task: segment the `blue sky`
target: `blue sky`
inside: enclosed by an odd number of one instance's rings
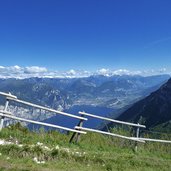
[[[0,2],[0,66],[11,66],[18,65],[23,67],[30,66],[36,66],[45,67],[52,70],[66,70],[73,69],[96,70],[102,68],[116,69],[123,68],[131,70],[157,69],[164,68],[171,68],[171,0],[14,0],[6,0]]]

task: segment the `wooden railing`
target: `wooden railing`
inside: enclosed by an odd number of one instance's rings
[[[78,113],[82,116],[78,116],[64,112],[53,109],[28,102],[21,100],[18,99],[17,96],[15,96],[9,93],[0,92],[0,96],[1,95],[6,97],[5,107],[4,105],[4,110],[0,110],[0,121],[1,119],[0,126],[0,132],[2,128],[4,123],[4,119],[7,118],[8,118],[21,121],[23,122],[27,122],[44,126],[46,126],[58,129],[62,129],[68,131],[73,132],[73,134],[70,140],[70,142],[73,142],[74,138],[76,138],[76,142],[78,142],[81,134],[86,134],[86,131],[91,132],[99,133],[101,134],[108,135],[116,137],[133,141],[135,141],[135,150],[137,150],[137,142],[139,142],[143,143],[147,141],[153,142],[170,143],[171,143],[171,141],[167,140],[155,139],[145,138],[141,137],[140,133],[140,129],[143,129],[147,127],[138,123],[133,123],[121,121],[110,118],[99,116],[92,114],[84,112],[80,112]],[[14,115],[14,114],[8,111],[9,103],[10,101],[14,101],[20,104],[31,106],[31,107],[40,109],[57,114],[59,114],[63,115],[67,117],[71,117],[77,119],[79,119],[79,121],[78,125],[73,128],[69,128],[57,125],[47,123],[33,120],[23,118],[15,116]],[[95,129],[83,127],[83,122],[89,120],[84,116],[103,120],[119,124],[127,125],[129,126],[136,127],[136,132],[135,137],[131,137],[123,135],[113,133]]]
[[[99,116],[92,114],[84,112],[80,112],[78,113],[82,116],[86,116],[94,118],[99,119],[106,121],[112,122],[114,123],[126,125],[130,126],[135,127],[137,128],[136,132],[135,137],[130,137],[118,134],[116,134],[108,132],[95,129],[89,128],[88,128],[81,126],[77,125],[75,128],[76,130],[80,130],[93,132],[100,133],[106,135],[108,135],[121,138],[124,139],[131,140],[136,142],[135,145],[135,151],[137,151],[137,144],[138,146],[137,142],[153,142],[170,143],[171,143],[171,141],[167,140],[155,139],[145,138],[141,137],[140,133],[140,129],[145,128],[147,127],[144,125],[142,125],[138,123],[137,124],[133,123],[127,122],[116,120],[110,118]]]
[[[0,131],[2,128],[4,123],[4,119],[7,118],[8,118],[25,122],[27,122],[44,126],[52,127],[53,128],[62,129],[64,130],[73,132],[81,134],[86,134],[86,132],[85,131],[81,131],[65,127],[64,127],[57,125],[41,122],[28,119],[26,119],[19,117],[15,116],[10,112],[8,111],[9,103],[10,101],[14,101],[19,103],[22,104],[26,105],[40,109],[57,114],[60,114],[65,116],[70,117],[77,119],[80,119],[85,121],[88,119],[79,116],[75,116],[75,115],[63,112],[49,108],[38,105],[28,102],[21,100],[19,100],[16,96],[12,95],[9,93],[0,92],[0,96],[1,95],[6,97],[6,101],[4,109],[0,111],[1,120],[0,127]]]

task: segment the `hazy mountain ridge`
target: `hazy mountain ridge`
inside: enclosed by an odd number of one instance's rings
[[[0,91],[5,92],[10,92],[15,95],[20,99],[28,101],[37,104],[53,108],[59,110],[66,110],[76,105],[79,106],[84,105],[97,106],[102,107],[111,108],[116,111],[121,109],[126,106],[129,105],[153,91],[160,85],[167,81],[167,80],[171,76],[167,75],[161,75],[148,77],[136,76],[125,75],[121,76],[115,76],[109,77],[101,75],[97,76],[98,75],[84,78],[40,78],[16,79],[0,79]],[[21,116],[32,119],[41,120],[48,118],[52,116],[52,114],[45,112],[40,113],[40,111],[35,109],[31,110],[28,108],[24,109],[25,106],[21,105],[14,107],[11,102],[10,109],[11,111],[16,113],[16,115]],[[3,106],[4,102],[1,98],[1,103]]]
[[[170,128],[171,112],[171,79],[169,79],[169,81],[163,85],[156,91],[152,93],[147,97],[141,100],[136,103],[131,107],[119,116],[118,119],[121,120],[127,121],[140,122],[146,125],[148,129],[151,128],[160,127],[160,129],[165,128],[165,130],[167,130],[166,127]]]

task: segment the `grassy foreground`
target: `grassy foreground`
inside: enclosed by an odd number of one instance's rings
[[[134,149],[135,143],[131,141],[116,138],[93,133],[87,133],[87,135],[82,135],[79,144],[68,144],[71,135],[61,134],[55,131],[45,132],[41,129],[38,133],[34,132],[31,132],[19,124],[16,125],[8,127],[3,129],[0,133],[0,141],[4,140],[4,144],[0,146],[0,170],[21,171],[19,170],[28,171],[58,171],[62,170],[71,171],[106,171],[118,170],[120,171],[124,170],[129,171],[135,170],[150,171],[159,171],[163,170],[170,171],[171,169],[171,144],[152,143],[138,144],[138,152],[135,152]]]

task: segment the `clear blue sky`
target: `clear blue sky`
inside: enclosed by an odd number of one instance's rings
[[[165,67],[167,68],[171,67],[171,0],[5,0],[0,2],[0,65],[5,66],[19,65],[20,66],[42,66],[51,69],[63,70],[74,69],[80,69],[95,70],[101,68],[110,68],[116,69],[120,68],[133,69],[152,69]]]

